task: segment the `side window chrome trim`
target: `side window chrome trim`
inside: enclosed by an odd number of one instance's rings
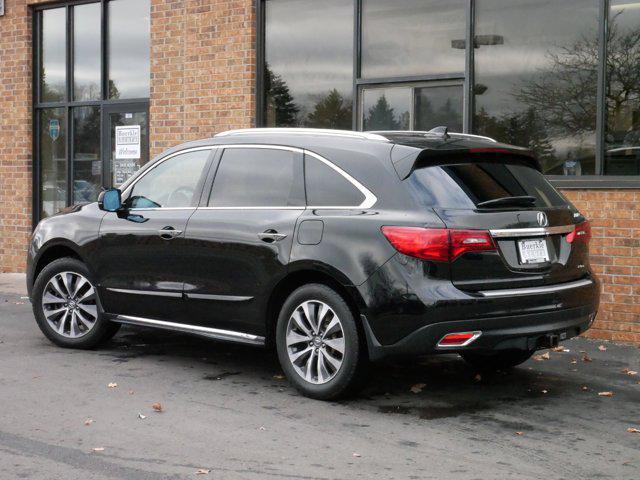
[[[234,148],[245,148],[267,149],[284,150],[311,156],[315,158],[334,170],[355,187],[365,197],[362,203],[358,205],[340,206],[319,206],[307,205],[306,208],[310,209],[342,210],[355,209],[368,209],[374,206],[377,201],[377,197],[367,188],[352,176],[329,160],[314,152],[301,148],[278,145],[258,144],[233,144],[229,145],[215,145],[223,149]],[[255,207],[200,207],[198,208],[217,209],[298,209],[304,210],[305,208],[299,207],[265,207],[257,206]]]
[[[128,184],[122,192],[122,197],[128,198],[132,188],[143,178],[150,172],[166,161],[178,155],[197,151],[212,150],[218,147],[213,145],[212,146],[194,147],[178,151],[168,155],[162,158],[157,161],[141,175],[137,178],[129,185]],[[150,208],[130,209],[133,210],[156,210],[163,209],[161,210],[180,209],[193,209],[196,207],[153,207],[155,208]]]

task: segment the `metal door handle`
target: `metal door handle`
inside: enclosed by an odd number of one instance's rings
[[[278,233],[277,231],[273,230],[268,230],[264,232],[259,234],[258,233],[258,238],[265,242],[270,243],[277,241],[279,241],[287,237],[287,235],[285,234]]]
[[[174,238],[182,234],[182,230],[177,230],[172,227],[165,227],[157,231],[159,235],[159,236],[165,240],[169,240]]]

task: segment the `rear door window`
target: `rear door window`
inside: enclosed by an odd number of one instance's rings
[[[248,147],[246,148],[228,148],[224,150],[215,178],[208,203],[209,207],[278,207],[305,206],[302,157],[300,153],[287,150]]]
[[[539,208],[563,206],[567,204],[563,197],[545,178],[541,173],[531,167],[519,164],[479,162],[450,165],[431,166],[417,169],[405,180],[414,197],[424,206],[458,209],[475,209],[480,203],[507,197],[520,197],[525,196],[534,197],[535,201],[529,206]]]
[[[316,158],[310,155],[305,155],[305,173],[307,200],[307,204],[311,207],[342,206],[358,206],[362,204],[365,199],[363,193],[359,190],[341,174],[333,168]]]

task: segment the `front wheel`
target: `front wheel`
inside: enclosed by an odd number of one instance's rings
[[[325,400],[334,399],[354,392],[362,383],[367,362],[365,342],[359,334],[354,315],[342,297],[332,289],[322,284],[310,284],[297,289],[287,299],[282,307],[277,323],[276,344],[279,361],[289,381],[304,395],[313,398]]]
[[[469,364],[477,368],[485,370],[504,370],[512,368],[528,360],[533,354],[534,350],[507,350],[503,351],[482,353],[460,353],[461,357]]]
[[[32,296],[32,306],[38,326],[47,338],[59,346],[71,348],[91,348],[113,336],[119,330],[119,324],[108,321],[102,314],[93,278],[87,267],[79,260],[67,257],[55,260],[46,266],[38,276],[34,284]]]

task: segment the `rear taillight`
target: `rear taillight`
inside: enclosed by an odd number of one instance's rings
[[[591,228],[588,220],[581,223],[574,226],[574,230],[568,234],[566,238],[568,243],[581,243],[588,244],[590,240],[591,236]]]
[[[384,226],[381,231],[397,251],[403,254],[427,260],[446,262],[452,262],[464,253],[482,251],[495,251],[496,247],[489,232],[480,230],[432,229],[419,227]]]

